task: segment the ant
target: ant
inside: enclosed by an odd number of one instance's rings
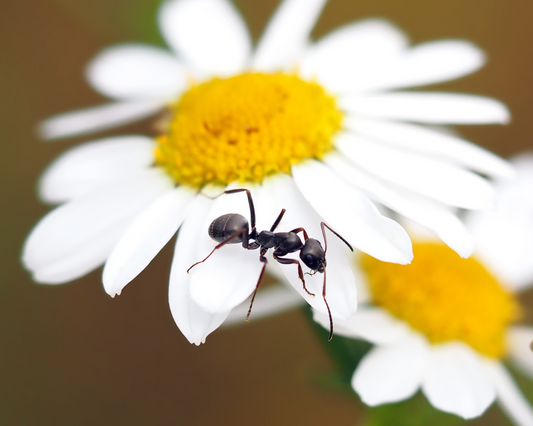
[[[324,249],[319,241],[309,237],[305,229],[301,227],[287,232],[274,232],[287,210],[282,209],[269,231],[257,232],[256,225],[255,210],[251,192],[247,189],[241,189],[227,190],[219,195],[246,192],[250,211],[251,229],[246,218],[240,214],[232,213],[223,215],[215,219],[210,225],[208,231],[209,236],[218,243],[208,256],[202,260],[193,264],[187,271],[187,274],[195,266],[206,261],[216,250],[227,244],[235,244],[242,243],[243,248],[250,250],[260,249],[259,260],[264,264],[251,299],[250,305],[245,321],[249,320],[254,300],[263,276],[267,262],[266,254],[269,249],[273,249],[273,257],[278,263],[286,265],[291,264],[296,264],[298,269],[298,277],[302,282],[303,288],[309,295],[314,296],[306,287],[303,271],[299,260],[283,257],[287,254],[300,251],[300,258],[304,264],[310,268],[312,272],[306,274],[313,275],[318,272],[324,274],[322,294],[329,315],[330,329],[328,341],[332,339],[333,333],[333,322],[331,312],[326,297],[326,260],[327,242],[325,230],[326,227],[342,241],[353,251],[351,245],[340,235],[324,222],[320,223],[325,245]],[[303,244],[297,233],[303,232],[305,243]]]

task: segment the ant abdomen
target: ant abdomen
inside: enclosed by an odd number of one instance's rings
[[[248,234],[248,221],[244,216],[234,213],[223,215],[214,220],[209,226],[208,233],[211,238],[217,242],[223,242],[233,235],[238,234],[234,238],[227,242],[227,244],[233,244],[242,243]]]

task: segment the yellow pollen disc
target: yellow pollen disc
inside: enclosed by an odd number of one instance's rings
[[[247,73],[224,79],[216,78],[190,88],[170,109],[171,118],[166,134],[157,138],[156,163],[167,171],[177,183],[199,188],[207,184],[227,184],[233,181],[260,183],[266,176],[280,172],[289,173],[292,165],[309,158],[321,160],[333,147],[333,135],[340,130],[343,116],[338,108],[334,97],[326,93],[320,85],[302,80],[297,75],[278,73],[272,74]]]
[[[505,333],[509,324],[519,317],[519,306],[515,298],[475,258],[463,259],[446,246],[434,243],[414,243],[415,258],[412,264],[405,266],[381,262],[367,255],[361,257],[361,265],[367,277],[374,303],[405,322],[426,336],[431,343],[439,343],[455,340],[463,341],[480,353],[493,358],[500,358],[506,354]]]

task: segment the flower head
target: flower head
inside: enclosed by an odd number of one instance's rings
[[[468,42],[440,41],[409,48],[406,35],[384,21],[370,20],[348,25],[311,44],[308,36],[326,0],[286,0],[281,4],[254,51],[243,20],[228,0],[167,0],[160,6],[159,26],[171,50],[136,44],[113,46],[96,57],[88,67],[87,78],[95,89],[114,100],[112,104],[51,118],[40,130],[49,139],[100,130],[159,112],[157,137],[127,136],[90,142],[64,154],[46,171],[41,182],[41,196],[46,202],[65,203],[45,217],[28,237],[22,260],[38,282],[62,283],[79,277],[105,263],[103,279],[107,293],[117,295],[152,259],[180,227],[170,279],[170,306],[177,324],[191,342],[198,343],[221,324],[231,310],[254,292],[262,266],[256,252],[227,244],[188,275],[187,269],[210,253],[215,243],[206,235],[210,223],[222,214],[237,213],[251,219],[245,195],[228,195],[212,200],[197,192],[219,195],[227,188],[249,187],[257,207],[257,230],[269,230],[282,208],[287,210],[278,231],[304,228],[313,239],[321,235],[319,223],[324,220],[359,250],[385,262],[409,263],[413,257],[410,238],[399,224],[380,214],[370,199],[374,199],[429,228],[463,257],[469,256],[473,247],[465,227],[447,206],[481,210],[493,204],[493,191],[488,181],[475,172],[491,176],[507,176],[512,173],[506,162],[461,139],[426,128],[426,124],[505,123],[509,114],[503,104],[489,98],[454,94],[389,91],[458,78],[477,70],[484,62],[482,53]],[[329,242],[327,300],[334,318],[349,319],[357,307],[356,291],[342,242],[333,237]],[[305,277],[309,293],[304,290],[295,266],[283,265],[283,271],[300,294],[315,308],[327,313],[325,301],[308,293],[321,294],[324,288],[321,274]]]
[[[362,306],[350,321],[337,321],[336,332],[346,336],[363,338],[377,345],[363,358],[354,375],[351,383],[366,404],[375,405],[403,400],[412,396],[420,388],[434,407],[467,418],[479,416],[497,398],[511,418],[519,425],[533,425],[533,411],[502,364],[503,359],[509,358],[530,375],[533,370],[533,357],[529,347],[533,337],[533,328],[514,325],[520,318],[520,307],[515,295],[516,291],[533,283],[532,259],[522,253],[533,253],[533,229],[531,225],[533,178],[533,159],[528,155],[515,160],[519,176],[516,182],[499,185],[500,199],[495,211],[471,215],[468,220],[477,244],[474,256],[469,259],[461,259],[447,247],[422,235],[414,245],[415,259],[412,265],[402,266],[381,263],[364,255],[359,260],[361,282],[368,306]],[[322,314],[316,314],[318,321],[325,325]],[[498,253],[507,253],[503,259]]]

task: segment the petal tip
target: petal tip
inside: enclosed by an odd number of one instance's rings
[[[497,124],[506,125],[510,124],[512,117],[511,118],[511,113],[508,107],[504,104],[500,102],[498,102],[500,110],[499,113],[499,117],[495,119]]]
[[[472,247],[465,250],[458,250],[456,251],[459,256],[463,259],[467,259],[471,257],[473,253],[473,247]]]
[[[38,124],[36,129],[35,130],[37,137],[46,141],[60,138],[60,136],[59,136],[54,132],[49,119],[47,119]]]

